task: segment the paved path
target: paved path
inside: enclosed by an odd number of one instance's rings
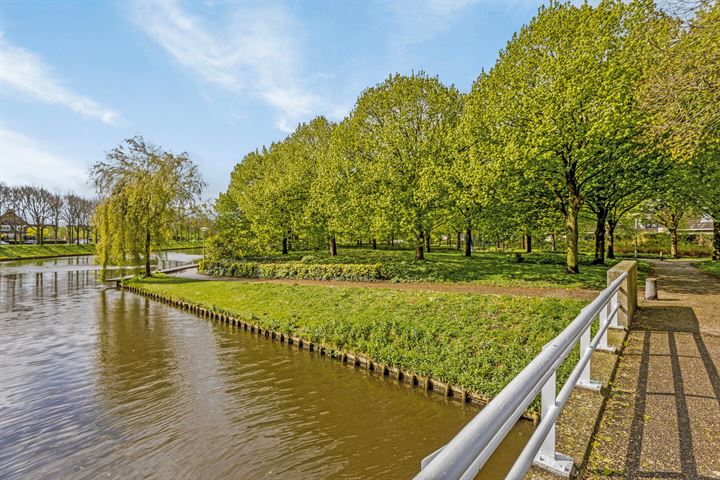
[[[315,280],[283,279],[256,279],[232,277],[217,277],[200,274],[195,268],[172,275],[178,277],[191,279],[233,281],[252,283],[266,283],[292,285],[305,285],[339,287],[380,288],[388,289],[422,291],[505,295],[535,297],[567,298],[591,301],[598,295],[599,291],[589,289],[567,288],[518,287],[487,285],[482,285],[467,283],[400,282],[380,281],[367,282],[355,281]]]
[[[643,303],[632,325],[583,478],[605,478],[720,479],[720,329],[720,280],[703,273],[686,262],[653,262],[653,276],[658,278],[659,301]]]

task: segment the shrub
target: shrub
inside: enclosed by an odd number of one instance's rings
[[[199,263],[199,270],[210,275],[252,278],[280,278],[297,279],[369,281],[383,279],[382,268],[381,264],[317,264],[295,263],[266,263],[262,264],[245,261],[237,262],[218,260],[204,260]]]

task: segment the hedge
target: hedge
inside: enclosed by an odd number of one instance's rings
[[[210,275],[250,278],[278,278],[324,280],[337,280],[368,281],[384,279],[381,264],[316,264],[294,263],[262,263],[243,261],[202,260],[199,264],[199,270]]]

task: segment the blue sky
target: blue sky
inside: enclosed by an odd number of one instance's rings
[[[93,193],[86,181],[89,167],[125,138],[141,133],[150,142],[175,151],[187,151],[199,165],[208,184],[206,198],[226,189],[231,169],[247,152],[285,137],[297,124],[321,114],[338,121],[350,111],[361,90],[384,80],[389,74],[423,70],[467,92],[482,68],[489,69],[507,40],[536,13],[541,1],[307,2],[138,1],[134,2],[35,2],[4,0],[0,5],[0,179],[8,184],[37,183],[56,189]]]

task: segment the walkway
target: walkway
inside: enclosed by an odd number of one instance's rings
[[[643,302],[629,333],[585,473],[583,478],[607,478],[720,479],[720,323],[720,280],[703,273],[686,262],[653,262],[653,276],[658,278],[659,302]]]
[[[266,283],[290,285],[304,285],[338,287],[378,288],[402,290],[463,293],[504,295],[534,297],[565,298],[591,301],[598,295],[598,291],[589,289],[567,288],[519,287],[474,284],[468,283],[401,282],[381,281],[366,282],[358,281],[314,280],[286,279],[259,279],[232,277],[215,277],[202,274],[195,269],[189,269],[172,275],[178,277],[201,280],[211,280],[234,281],[250,283]]]

